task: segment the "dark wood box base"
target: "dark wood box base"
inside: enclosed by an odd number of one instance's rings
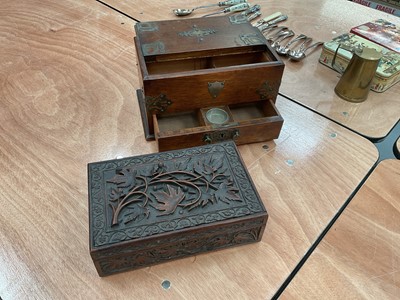
[[[161,236],[157,238],[149,239],[140,243],[129,243],[121,247],[108,250],[103,254],[92,254],[92,258],[99,275],[102,277],[118,273],[137,269],[177,259],[221,249],[248,244],[260,241],[266,225],[266,216],[261,214],[258,218],[254,216],[250,218],[244,218],[239,221],[233,222],[227,222],[217,227],[213,226],[204,227],[203,230],[195,231],[189,230],[172,235]]]

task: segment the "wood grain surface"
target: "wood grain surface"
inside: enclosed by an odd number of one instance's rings
[[[399,83],[383,93],[370,92],[368,99],[362,103],[354,104],[341,99],[334,92],[334,88],[339,80],[339,74],[318,62],[321,51],[321,47],[309,54],[305,60],[295,63],[284,58],[286,65],[280,92],[306,106],[368,137],[379,138],[386,136],[390,130],[400,118],[400,86]],[[288,15],[289,19],[284,23],[298,34],[302,33],[311,37],[316,41],[329,41],[334,37],[347,32],[354,26],[379,18],[383,18],[400,25],[398,17],[345,0],[308,0],[306,4],[301,0],[286,1],[272,0],[250,1],[262,6],[263,17],[278,11]],[[127,0],[121,1],[113,0],[103,0],[109,4],[141,21],[153,21],[163,19],[178,19],[171,11],[175,8],[192,8],[207,3],[190,0],[159,1]],[[189,18],[199,17],[208,12],[215,12],[218,8],[210,8],[202,10],[196,10]]]
[[[398,299],[400,292],[400,199],[400,160],[387,160],[380,163],[345,210],[284,292],[281,299]]]
[[[3,300],[16,299],[175,299],[266,299],[272,296],[339,208],[343,204],[377,159],[377,151],[370,142],[334,123],[282,97],[278,97],[277,106],[285,120],[279,139],[266,143],[239,146],[240,151],[270,216],[262,242],[255,244],[194,257],[105,278],[99,278],[89,255],[87,197],[87,163],[121,157],[157,152],[156,142],[145,142],[135,91],[139,84],[133,40],[133,21],[94,1],[47,1],[22,0],[18,1],[3,1],[0,7],[0,206],[0,296]],[[167,290],[160,284],[168,279],[172,286]]]

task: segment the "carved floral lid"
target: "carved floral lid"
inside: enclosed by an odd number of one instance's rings
[[[263,205],[233,141],[222,143],[166,152],[93,163],[88,164],[89,190],[89,215],[91,250],[120,242],[144,238],[160,234],[248,216],[259,213],[267,214]]]

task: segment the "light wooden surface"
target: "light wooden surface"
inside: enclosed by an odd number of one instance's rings
[[[282,299],[398,299],[400,295],[400,189],[399,181],[400,175],[400,160],[387,160],[380,163],[331,229],[306,262],[282,295]]]
[[[281,93],[354,130],[368,137],[379,138],[386,136],[390,130],[400,118],[400,83],[394,86],[383,93],[370,92],[368,99],[364,103],[354,104],[341,99],[334,92],[334,88],[339,80],[339,74],[318,62],[322,48],[318,48],[303,61],[296,63],[291,62],[284,58],[286,66],[280,90]],[[248,1],[253,4],[257,3],[262,6],[263,17],[278,11],[288,15],[289,19],[284,23],[298,34],[303,33],[311,37],[316,41],[328,41],[342,33],[349,32],[352,27],[379,18],[384,18],[400,26],[400,22],[398,17],[345,0],[306,0],[281,1],[277,0],[262,0],[258,1]],[[172,8],[192,8],[211,1],[199,3],[193,0],[156,1],[140,0],[103,0],[110,5],[141,21],[153,21],[163,19],[178,19],[172,12]],[[208,12],[215,12],[216,8],[197,10],[188,17],[199,17]]]
[[[240,151],[270,215],[263,241],[255,244],[198,256],[104,278],[99,278],[89,255],[86,164],[90,162],[155,152],[157,148],[155,142],[145,142],[135,92],[139,84],[135,64],[136,60],[133,42],[133,21],[93,1],[32,1],[3,1],[0,7],[0,164],[0,271],[0,295],[3,300],[15,299],[266,299],[273,295],[322,230],[377,160],[377,151],[370,142],[334,123],[279,96],[277,105],[285,121],[280,138],[267,143],[268,149],[264,149],[262,144],[241,146]],[[160,284],[166,279],[171,282],[171,288],[165,291]]]

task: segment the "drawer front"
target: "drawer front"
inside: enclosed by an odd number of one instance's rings
[[[179,112],[211,106],[229,105],[230,104],[251,102],[263,100],[271,100],[275,102],[280,87],[283,70],[283,65],[271,65],[265,66],[244,68],[227,70],[223,72],[215,70],[196,72],[202,74],[180,74],[179,76],[159,78],[155,79],[150,77],[144,79],[143,86],[144,93],[147,110],[149,114],[159,114]]]
[[[155,137],[158,143],[159,151],[172,150],[221,142],[227,140],[234,140],[237,145],[266,141],[278,138],[283,124],[283,119],[276,109],[272,101],[266,102],[268,109],[276,112],[277,114],[255,119],[235,122],[226,126],[215,127],[211,126],[200,126],[176,130],[160,130],[159,121],[157,116],[153,114],[153,119],[155,127]]]

